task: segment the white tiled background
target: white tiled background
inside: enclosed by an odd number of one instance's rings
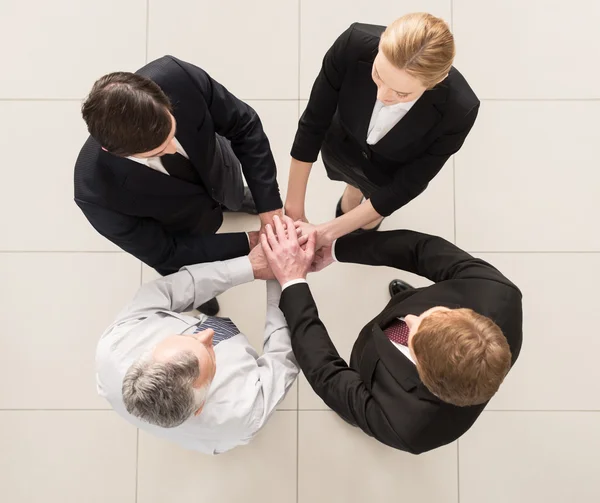
[[[507,0],[500,2],[473,0],[326,0],[52,0],[1,0],[0,151],[2,155],[0,193],[0,500],[9,503],[161,503],[181,501],[288,503],[405,501],[415,503],[595,502],[600,500],[600,366],[596,363],[600,350],[600,231],[600,165],[596,151],[600,142],[599,1]],[[525,340],[521,358],[502,390],[473,428],[459,442],[416,458],[377,444],[327,411],[302,378],[254,443],[216,458],[190,453],[139,432],[119,419],[94,393],[93,352],[99,334],[144,280],[152,279],[153,273],[97,235],[72,203],[72,168],[86,132],[77,108],[95,79],[108,71],[135,69],[167,52],[198,64],[258,110],[274,149],[284,194],[291,141],[324,52],[338,34],[353,21],[387,24],[402,13],[427,10],[451,22],[459,48],[456,63],[482,100],[480,116],[462,151],[446,166],[424,194],[385,222],[385,229],[407,227],[438,234],[496,265],[524,290]],[[340,352],[347,356],[360,327],[384,306],[387,284],[397,273],[391,270],[337,265],[310,279],[322,316]],[[264,316],[263,284],[257,283],[228,292],[221,300],[223,308],[258,345]],[[309,216],[315,223],[331,217],[342,187],[326,180],[321,165],[315,166],[309,189]],[[256,219],[242,218],[227,222],[227,229],[257,228]],[[425,281],[401,274],[419,285]]]

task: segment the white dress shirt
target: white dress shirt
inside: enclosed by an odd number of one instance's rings
[[[164,174],[169,175],[169,174],[162,164],[161,157],[157,156],[148,158],[140,158],[129,156],[128,159],[134,161],[151,168]],[[173,140],[176,146],[177,152],[189,160],[189,157],[183,147],[179,142],[175,136]]]
[[[149,424],[131,415],[126,411],[122,396],[122,384],[124,376],[131,365],[169,335],[193,333],[199,323],[198,318],[183,313],[237,285],[253,281],[253,272],[248,256],[235,259],[186,267],[179,272],[143,285],[130,305],[126,307],[102,336],[97,349],[96,360],[98,393],[107,399],[118,414],[137,427],[177,443],[185,448],[211,454],[217,454],[249,442],[267,421],[292,385],[299,371],[292,349],[289,329],[284,316],[278,307],[281,294],[280,285],[274,281],[267,281],[267,308],[263,352],[260,357],[242,333],[219,342],[214,348],[216,357],[216,374],[210,386],[205,404],[201,413],[175,428],[163,428]]]
[[[368,131],[367,142],[369,145],[373,145],[380,141],[410,110],[417,100],[409,102],[385,106],[383,102],[377,100],[374,107]]]

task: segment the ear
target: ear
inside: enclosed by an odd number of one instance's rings
[[[198,408],[194,414],[195,417],[199,416],[203,409],[204,405],[202,405],[199,409]]]

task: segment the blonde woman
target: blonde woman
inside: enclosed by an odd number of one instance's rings
[[[387,27],[355,23],[340,36],[325,55],[322,68],[314,84],[307,107],[300,120],[291,153],[292,157],[285,211],[293,220],[305,220],[305,194],[310,171],[320,151],[329,178],[347,183],[346,188],[337,206],[335,219],[318,226],[318,246],[325,246],[342,236],[355,231],[377,230],[382,220],[423,192],[451,155],[460,149],[475,121],[479,106],[478,99],[462,75],[452,65],[455,54],[454,40],[446,22],[427,13],[413,13],[400,18]]]

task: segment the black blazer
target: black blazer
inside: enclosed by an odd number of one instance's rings
[[[381,188],[371,196],[371,202],[378,213],[386,217],[420,194],[443,166],[450,156],[460,149],[475,121],[480,102],[461,74],[453,67],[446,79],[432,89],[425,92],[401,121],[375,145],[367,145],[368,128],[376,101],[377,87],[371,76],[372,67],[384,27],[355,23],[339,37],[324,57],[323,66],[314,84],[307,107],[301,118],[291,153],[293,158],[306,162],[315,162],[323,141],[347,164],[360,167],[368,178]]]
[[[131,160],[108,153],[91,137],[85,143],[75,164],[74,183],[75,201],[98,232],[123,249],[164,274],[174,272],[184,265],[232,258],[249,253],[248,237],[243,233],[214,235],[222,223],[221,205],[225,200],[235,160],[225,156],[225,170],[216,150],[216,134],[229,139],[233,150],[239,160],[259,213],[282,208],[276,176],[275,163],[259,117],[252,108],[235,97],[200,68],[170,56],[166,56],[145,66],[137,72],[155,81],[170,99],[177,124],[176,135],[202,179],[202,186],[157,172]]]
[[[415,366],[389,340],[382,330],[393,318],[410,314],[418,315],[434,306],[466,307],[490,318],[499,325],[508,341],[514,363],[520,352],[522,340],[522,319],[521,292],[493,266],[468,254],[441,238],[410,231],[392,231],[349,236],[338,239],[335,248],[336,258],[343,262],[394,267],[421,275],[435,282],[432,286],[409,291],[395,296],[378,316],[363,328],[354,346],[349,366],[338,354],[319,318],[316,306],[307,284],[294,285],[284,290],[280,305],[291,329],[294,354],[313,389],[331,408],[347,421],[389,446],[415,454],[419,454],[454,441],[470,428],[486,405],[458,407],[443,402],[430,393],[420,379]]]

